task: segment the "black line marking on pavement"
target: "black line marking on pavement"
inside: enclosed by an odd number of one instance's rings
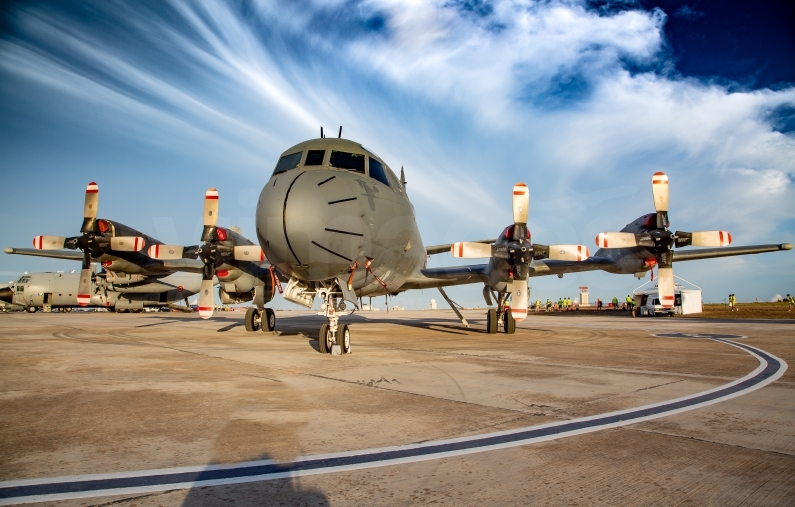
[[[741,349],[758,359],[760,365],[746,376],[713,389],[663,402],[609,413],[511,430],[388,448],[359,450],[302,458],[290,463],[278,463],[270,460],[229,465],[219,465],[67,477],[0,482],[0,505],[113,495],[118,495],[251,482],[314,474],[327,473],[443,458],[539,442],[626,425],[694,409],[738,396],[767,385],[780,377],[788,367],[783,360],[754,347],[720,338],[709,338]]]

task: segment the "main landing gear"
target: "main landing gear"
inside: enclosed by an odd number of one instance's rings
[[[498,331],[498,326],[502,324],[502,330],[507,334],[514,334],[516,330],[516,322],[511,313],[510,308],[506,308],[506,301],[508,297],[508,294],[498,296],[497,300],[498,304],[497,309],[489,309],[487,313],[487,332],[490,334],[496,334]]]
[[[274,331],[276,323],[274,310],[270,308],[257,309],[259,308],[251,307],[247,309],[245,317],[245,330],[251,332],[256,331],[261,329],[263,331]]]
[[[321,310],[318,314],[326,317],[329,322],[321,325],[318,336],[318,346],[320,352],[324,354],[329,353],[333,353],[346,354],[351,352],[351,334],[349,326],[343,324],[339,325],[339,317],[353,313],[347,310],[344,300],[340,300],[337,305],[337,298],[331,291],[319,293],[324,300],[321,306]],[[337,351],[334,347],[338,347]]]

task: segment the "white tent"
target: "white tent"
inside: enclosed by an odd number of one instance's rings
[[[675,277],[694,287],[694,289],[684,288],[680,283],[675,283],[675,300],[674,307],[670,309],[663,308],[659,301],[659,295],[657,283],[651,288],[640,290],[646,285],[652,282],[650,281],[645,283],[633,291],[633,296],[635,300],[636,310],[640,315],[681,314],[702,313],[702,292],[701,288],[678,277]]]

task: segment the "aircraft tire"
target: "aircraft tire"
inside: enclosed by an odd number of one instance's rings
[[[259,312],[257,308],[252,307],[247,309],[245,317],[245,327],[246,331],[251,332],[257,331],[259,327],[256,322],[256,318]]]
[[[324,354],[331,353],[328,346],[329,324],[322,324],[319,331],[318,338],[318,346],[320,353]]]
[[[263,318],[261,322],[261,330],[271,332],[275,330],[276,320],[275,313],[273,309],[269,308],[265,308],[260,314],[264,313]]]
[[[35,313],[37,310],[37,308],[30,306],[26,308],[26,311],[29,313]]]
[[[497,334],[497,314],[495,309],[489,309],[487,313],[487,330],[488,334]]]
[[[506,310],[503,315],[503,322],[504,324],[503,329],[506,334],[514,334],[516,329],[516,322],[512,315],[511,310]]]
[[[337,344],[340,348],[342,353],[346,354],[350,352],[350,339],[351,335],[349,326],[343,324],[338,328],[337,337]]]

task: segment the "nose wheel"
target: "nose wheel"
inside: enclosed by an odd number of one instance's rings
[[[352,312],[347,311],[343,301],[337,306],[336,299],[330,291],[320,295],[324,298],[324,302],[321,306],[321,310],[318,314],[326,317],[328,322],[320,326],[318,337],[318,347],[320,352],[324,354],[331,353],[335,353],[335,346],[340,354],[346,354],[351,352],[351,334],[350,329],[346,324],[339,325],[339,317],[348,315]]]

